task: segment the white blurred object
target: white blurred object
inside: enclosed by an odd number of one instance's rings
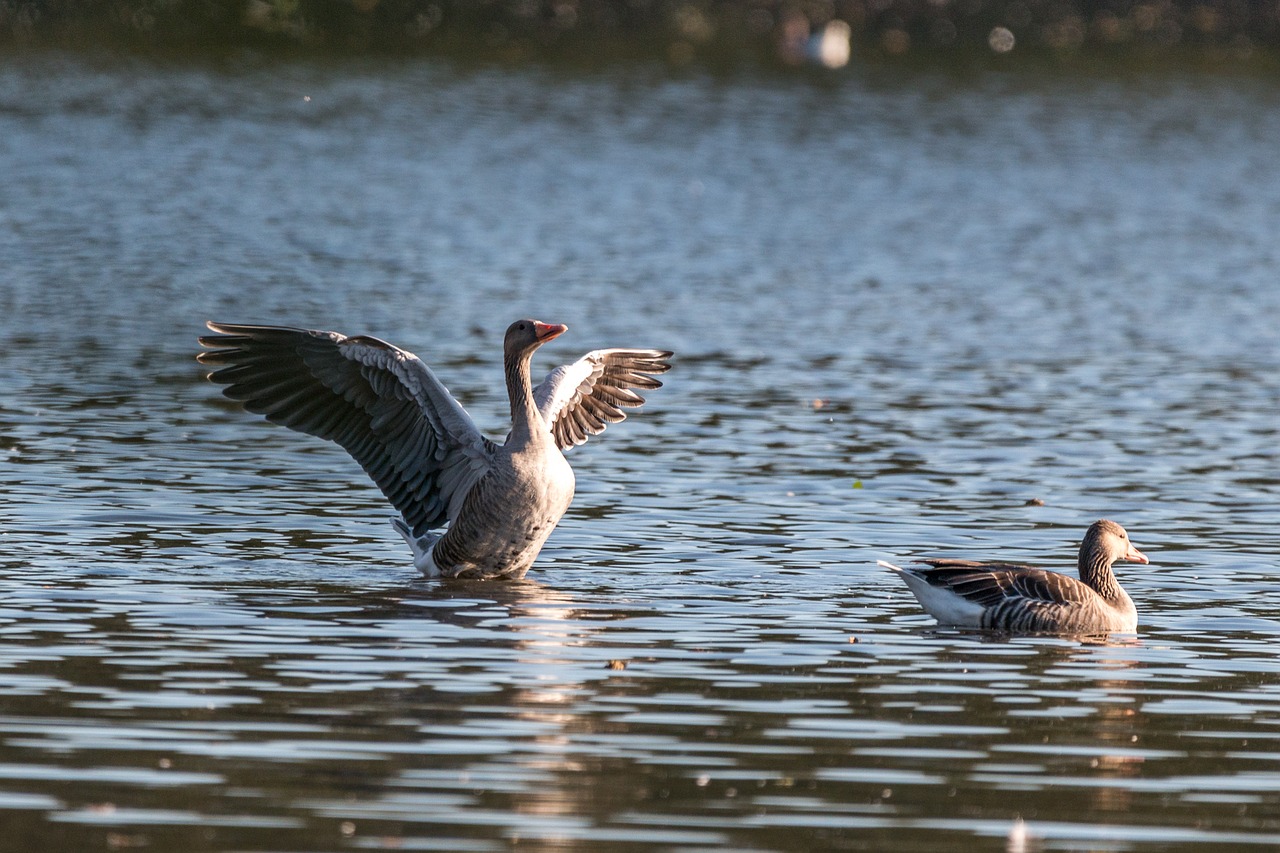
[[[1006,53],[1010,51],[1014,48],[1016,41],[1014,34],[1008,28],[998,26],[992,29],[988,37],[988,43],[991,49],[997,53]]]
[[[851,27],[847,22],[837,19],[829,22],[817,33],[811,36],[808,43],[808,55],[811,60],[827,68],[841,68],[848,64],[851,54]]]
[[[1033,853],[1040,849],[1039,840],[1023,820],[1019,817],[1014,820],[1006,837],[1006,853]]]

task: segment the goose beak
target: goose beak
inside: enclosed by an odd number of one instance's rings
[[[539,322],[535,322],[535,332],[537,340],[542,343],[552,340],[567,331],[568,327],[562,324],[547,324]]]
[[[1134,562],[1144,564],[1148,564],[1149,560],[1144,554],[1139,551],[1131,543],[1126,552],[1121,559],[1130,562]]]

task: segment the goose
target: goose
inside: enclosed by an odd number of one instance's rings
[[[624,409],[639,407],[645,399],[633,389],[652,390],[662,386],[655,376],[669,371],[670,350],[613,348],[592,351],[573,363],[556,367],[536,388],[531,386],[530,363],[535,350],[567,331],[566,326],[524,318],[509,325],[504,338],[504,369],[513,425],[503,444],[484,438],[469,415],[423,361],[410,352],[373,337],[287,327],[208,322],[198,361],[215,368],[208,376],[231,399],[272,422],[338,443],[362,466],[400,515],[391,522],[413,551],[415,567],[429,577],[521,579],[525,575],[574,496],[575,477],[563,453],[626,417]]]
[[[1012,633],[1058,633],[1081,634],[1135,633],[1138,619],[1132,599],[1119,585],[1111,568],[1117,560],[1147,564],[1150,560],[1132,544],[1123,526],[1104,518],[1090,525],[1079,548],[1078,569],[1080,580],[1061,574],[1023,565],[951,559],[921,560],[928,568],[904,568],[879,560],[878,564],[899,574],[925,610],[942,625],[979,628]]]

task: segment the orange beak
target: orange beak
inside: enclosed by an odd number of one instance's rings
[[[1149,563],[1149,559],[1131,544],[1122,559],[1126,561],[1147,564]]]
[[[562,324],[547,324],[539,322],[535,322],[535,333],[538,341],[544,343],[557,337],[567,331],[568,327]]]

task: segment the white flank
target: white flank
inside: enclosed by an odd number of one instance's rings
[[[946,588],[933,586],[920,574],[920,570],[906,569],[878,559],[877,564],[898,573],[924,609],[942,625],[966,627],[981,627],[985,608],[967,600]]]

